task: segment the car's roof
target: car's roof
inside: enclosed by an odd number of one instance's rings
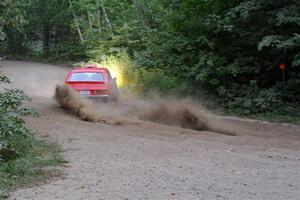
[[[98,67],[85,67],[81,68],[74,68],[73,67],[72,72],[107,72],[108,70],[107,68],[101,67],[102,68]]]

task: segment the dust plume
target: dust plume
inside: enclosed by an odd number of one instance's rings
[[[232,131],[226,125],[219,122],[205,109],[200,105],[188,99],[181,100],[155,97],[151,100],[144,101],[136,98],[132,98],[126,101],[121,102],[117,104],[113,103],[101,104],[96,104],[86,99],[80,97],[78,93],[66,85],[56,85],[55,98],[62,108],[69,110],[77,115],[82,120],[93,122],[101,122],[112,125],[133,124],[141,123],[136,120],[152,121],[151,122],[174,126],[201,131],[211,131],[222,134],[229,135],[237,135]]]
[[[55,91],[55,98],[62,108],[66,109],[77,115],[79,118],[85,121],[94,122],[100,122],[112,125],[121,125],[127,123],[134,123],[131,121],[123,118],[110,115],[102,113],[98,110],[92,102],[86,99],[80,97],[80,95],[75,91],[73,89],[66,85],[57,85]]]
[[[155,97],[149,105],[142,105],[135,106],[135,111],[140,119],[151,121],[157,123],[174,126],[201,131],[210,131],[222,134],[229,135],[236,135],[236,133],[229,127],[219,121],[202,106],[198,104],[195,104],[192,100],[188,99],[177,100],[175,99],[161,98]]]

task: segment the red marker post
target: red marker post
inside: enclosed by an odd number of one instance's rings
[[[279,65],[280,70],[285,70],[286,69],[286,65],[283,63]]]
[[[279,68],[282,74],[282,78],[283,86],[284,88],[285,86],[286,79],[285,81],[286,78],[285,75],[286,67],[285,63],[281,63],[280,65],[279,63]]]

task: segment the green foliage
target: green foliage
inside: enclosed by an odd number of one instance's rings
[[[24,18],[24,13],[22,9],[20,9],[21,2],[17,1],[4,0],[0,2],[0,42],[5,41],[3,40],[7,39],[7,34],[5,30],[8,27],[12,27],[17,30],[21,30],[23,25],[27,22],[26,21]]]
[[[233,99],[229,104],[228,106],[230,109],[239,113],[247,115],[261,113],[266,112],[270,112],[275,107],[279,107],[283,105],[280,95],[280,91],[275,87],[267,89],[258,89],[257,85],[255,81],[252,81],[249,87],[244,87],[240,89],[241,94]]]
[[[135,71],[132,85],[132,89],[135,93],[140,94],[146,94],[150,92],[151,91],[157,92],[157,91],[165,95],[167,94],[173,89],[179,85],[178,81],[176,78],[167,76],[165,72],[163,70],[156,68],[151,69],[143,68],[139,68],[139,69]]]
[[[31,99],[20,90],[16,89],[6,89],[0,93],[0,199],[8,196],[7,191],[10,188],[19,185],[23,185],[36,182],[37,180],[44,179],[50,176],[50,171],[45,170],[44,167],[52,166],[56,166],[60,164],[62,160],[59,154],[59,149],[57,146],[46,144],[45,142],[34,139],[29,129],[25,125],[23,117],[28,116],[38,116],[38,112],[33,109],[22,106],[24,101],[28,101]],[[1,74],[0,79],[0,84],[9,83],[8,78]]]
[[[287,108],[299,105],[299,101],[292,98],[285,98],[288,96],[295,96],[296,87],[292,88],[289,84],[299,79],[299,69],[295,68],[298,64],[298,56],[300,42],[298,33],[300,29],[298,22],[300,16],[298,11],[300,7],[299,3],[293,0],[287,1],[259,1],[245,1],[228,11],[223,18],[219,18],[217,35],[220,45],[226,47],[218,51],[218,54],[226,60],[221,67],[225,66],[225,71],[230,72],[234,65],[238,74],[229,74],[224,77],[216,88],[217,94],[223,99],[222,103],[231,110],[238,110],[244,114],[254,114],[270,112],[274,111],[274,108]],[[281,82],[281,73],[278,68],[280,63],[284,63],[287,65],[288,81],[287,85],[284,89]],[[281,109],[281,113],[289,113],[292,109]],[[259,23],[254,23],[259,19]],[[230,77],[231,81],[226,81]],[[215,68],[220,68],[220,65]]]
[[[15,89],[10,89],[0,93],[0,149],[2,153],[4,150],[15,152],[19,154],[22,152],[26,152],[29,147],[30,149],[30,144],[25,145],[25,146],[20,143],[21,142],[20,138],[25,138],[30,137],[30,131],[25,126],[22,117],[30,115],[36,116],[38,115],[36,111],[32,109],[23,107],[22,106],[23,101],[27,101],[30,100],[29,97],[24,94],[21,90]],[[7,155],[3,152],[2,156],[0,152],[0,159],[5,160],[10,159],[5,157]],[[7,82],[8,80],[6,77],[1,80]]]
[[[297,106],[299,102],[298,98],[284,98],[288,96],[295,96],[296,87],[289,87],[283,88],[281,82],[281,73],[278,68],[279,64],[283,62],[287,65],[289,83],[299,79],[299,69],[295,68],[299,62],[299,26],[298,22],[300,5],[295,1],[254,1],[248,0],[236,5],[232,2],[224,4],[220,1],[190,2],[185,2],[184,6],[177,5],[180,10],[172,9],[174,12],[167,13],[166,32],[154,33],[145,50],[138,52],[138,62],[142,65],[149,67],[161,67],[174,77],[179,77],[192,85],[198,85],[201,89],[205,88],[213,93],[218,97],[218,101],[227,109],[248,115],[274,111],[274,107],[284,107]],[[283,109],[282,113],[291,111],[291,109]]]
[[[278,85],[272,87],[267,89],[260,89],[253,83],[247,88],[242,88],[244,89],[239,91],[242,93],[231,100],[226,106],[229,113],[234,113],[242,115],[253,116],[274,121],[288,121],[299,122],[300,116],[299,112],[294,112],[300,108],[298,94],[299,96],[299,91],[296,97],[294,92],[288,91],[282,92],[282,87]]]

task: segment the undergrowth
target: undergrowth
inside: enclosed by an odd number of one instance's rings
[[[50,144],[42,140],[38,140],[33,137],[23,138],[18,136],[19,143],[22,145],[31,147],[26,151],[21,153],[18,158],[7,161],[0,164],[0,199],[9,197],[9,192],[19,187],[26,187],[40,183],[44,182],[50,178],[56,177],[60,175],[62,171],[58,167],[62,165],[65,161],[62,159],[60,147],[55,144]]]
[[[55,167],[59,166],[63,161],[60,155],[60,148],[56,145],[52,144],[48,144],[44,141],[38,140],[33,137],[31,130],[26,127],[23,117],[28,116],[38,117],[38,112],[34,109],[22,106],[24,101],[30,101],[30,99],[23,91],[16,89],[5,89],[5,87],[1,87],[0,96],[0,198],[8,197],[8,192],[17,187],[35,183],[55,175],[59,174]],[[10,82],[8,78],[0,74],[0,80],[1,86]]]

